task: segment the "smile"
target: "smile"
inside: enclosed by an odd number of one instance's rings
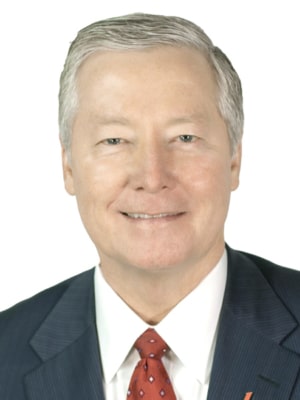
[[[137,219],[157,219],[171,217],[178,216],[182,214],[183,213],[160,213],[156,214],[138,213],[128,213],[124,212],[122,214],[130,218]]]

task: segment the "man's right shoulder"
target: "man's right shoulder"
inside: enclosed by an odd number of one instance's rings
[[[68,279],[0,313],[0,399],[6,400],[15,399],[25,400],[26,396],[24,390],[23,380],[26,375],[40,366],[42,361],[41,354],[37,353],[32,343],[32,341],[43,325],[44,327],[43,335],[47,339],[51,345],[53,331],[46,330],[50,327],[45,325],[47,320],[54,313],[59,323],[61,318],[64,323],[67,314],[73,315],[81,301],[83,301],[87,293],[93,293],[93,281],[94,271],[93,269]],[[59,306],[63,303],[65,307],[67,301],[67,308],[62,316],[59,312]],[[74,296],[77,298],[73,304]]]
[[[74,276],[47,289],[25,300],[20,302],[6,310],[0,312],[0,344],[3,343],[3,338],[15,331],[21,330],[22,336],[26,336],[27,327],[32,332],[35,328],[37,329],[46,317],[52,310],[68,288],[77,280],[79,280],[86,275],[92,274],[93,270],[88,270],[78,275]]]

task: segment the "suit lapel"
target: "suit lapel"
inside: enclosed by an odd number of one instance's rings
[[[208,400],[243,400],[247,392],[253,392],[253,400],[274,400],[289,399],[300,367],[300,360],[298,355],[284,347],[285,338],[290,337],[297,332],[297,323],[276,295],[260,271],[247,257],[228,249],[228,278],[223,307],[220,320],[218,337],[208,396]]]
[[[95,321],[93,275],[93,269],[74,279],[52,311],[31,340],[31,345],[43,362],[40,367],[30,373],[25,379],[26,392],[29,400],[75,400],[79,399],[104,400],[100,363],[99,350]]]

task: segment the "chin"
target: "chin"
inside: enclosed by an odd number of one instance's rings
[[[165,253],[161,255],[157,254],[154,257],[153,254],[146,256],[144,255],[140,257],[133,257],[128,263],[134,266],[138,269],[148,271],[158,271],[169,270],[177,268],[181,265],[186,263],[184,255],[179,256],[178,254],[172,254],[169,256]]]

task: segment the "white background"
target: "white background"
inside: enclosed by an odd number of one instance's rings
[[[299,117],[300,113],[300,31],[298,1],[255,0],[250,1],[232,0],[164,1],[80,0],[41,1],[37,0],[1,2],[0,11],[0,241],[0,310],[68,277],[95,265],[98,260],[96,252],[81,224],[74,199],[64,192],[60,163],[57,120],[57,104],[58,80],[70,41],[82,27],[99,19],[138,11],[182,16],[199,24],[228,56],[239,73],[243,82],[246,116],[243,165],[240,189],[233,194],[231,208],[227,224],[227,241],[232,247],[255,253],[287,266],[300,270],[299,253],[300,198],[299,189],[300,163]]]

